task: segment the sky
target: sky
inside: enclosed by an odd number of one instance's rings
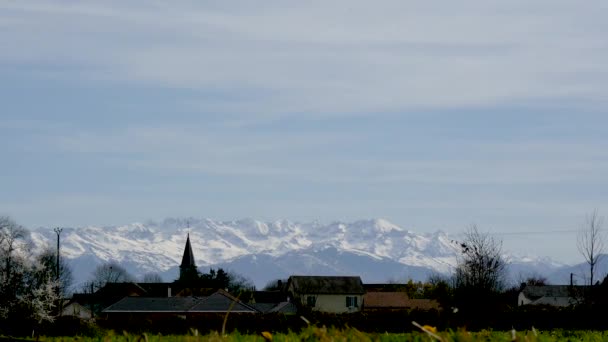
[[[457,235],[473,224],[502,240],[505,249],[550,257],[562,262],[581,262],[575,238],[590,211],[608,216],[608,2],[602,1],[464,1],[454,2],[412,1],[175,1],[28,1],[0,0],[0,212],[28,227],[111,225],[176,217],[202,217],[223,220],[244,218],[325,222],[383,218],[418,233],[442,231]]]

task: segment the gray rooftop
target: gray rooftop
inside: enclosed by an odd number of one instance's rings
[[[132,313],[136,312],[143,313],[187,313],[220,312],[226,312],[255,313],[259,311],[252,307],[239,301],[239,300],[223,290],[220,290],[206,297],[126,297],[106,308],[103,312],[108,313]]]
[[[254,313],[259,311],[254,308],[241,302],[236,298],[224,291],[221,290],[201,300],[188,310],[190,312],[227,312]]]
[[[585,290],[586,286],[555,285],[533,286],[529,285],[524,287],[522,291],[524,295],[528,298],[533,299],[537,299],[543,297],[571,297],[575,296]]]
[[[290,276],[288,283],[293,289],[293,290],[303,294],[364,294],[365,292],[360,276]]]
[[[126,297],[111,305],[103,311],[108,313],[129,312],[183,312],[187,311],[200,301],[200,298],[194,297],[163,297],[159,298],[151,297]]]

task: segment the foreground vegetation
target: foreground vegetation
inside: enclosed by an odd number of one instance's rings
[[[310,327],[298,333],[271,333],[265,332],[258,335],[249,335],[236,332],[226,335],[222,335],[216,332],[205,335],[200,335],[193,329],[189,335],[172,335],[134,334],[110,332],[96,337],[40,337],[39,341],[145,341],[149,342],[156,341],[271,341],[415,341],[431,341],[439,339],[443,341],[527,341],[531,342],[572,341],[608,341],[608,331],[569,331],[565,330],[537,331],[533,329],[526,331],[498,331],[484,330],[476,332],[470,332],[463,330],[439,332],[434,332],[432,327],[425,327],[430,332],[420,331],[408,333],[366,333],[353,329],[333,329]]]

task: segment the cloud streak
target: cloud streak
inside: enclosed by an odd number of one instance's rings
[[[440,108],[486,107],[514,103],[541,105],[556,100],[569,102],[573,107],[592,108],[604,105],[608,95],[604,86],[608,77],[608,48],[603,37],[608,26],[596,10],[600,3],[591,3],[588,7],[543,1],[535,5],[516,2],[501,5],[476,2],[438,7],[426,4],[389,2],[381,6],[371,7],[360,2],[296,5],[276,4],[254,7],[209,8],[196,3],[147,5],[136,11],[120,2],[99,4],[58,4],[41,1],[33,5],[5,4],[3,11],[23,16],[21,25],[14,19],[1,39],[8,46],[17,47],[3,54],[4,62],[83,65],[86,70],[81,76],[68,73],[68,77],[83,77],[83,82],[109,82],[145,84],[161,87],[224,89],[228,92],[255,92],[258,97],[235,104],[210,103],[209,110],[245,113],[249,115],[279,117],[287,115],[333,115]],[[578,77],[583,72],[594,77]]]

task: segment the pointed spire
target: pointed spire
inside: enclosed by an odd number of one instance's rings
[[[180,267],[180,269],[184,270],[192,268],[196,268],[195,261],[191,245],[189,238],[189,233],[188,233],[185,247],[182,260]]]

